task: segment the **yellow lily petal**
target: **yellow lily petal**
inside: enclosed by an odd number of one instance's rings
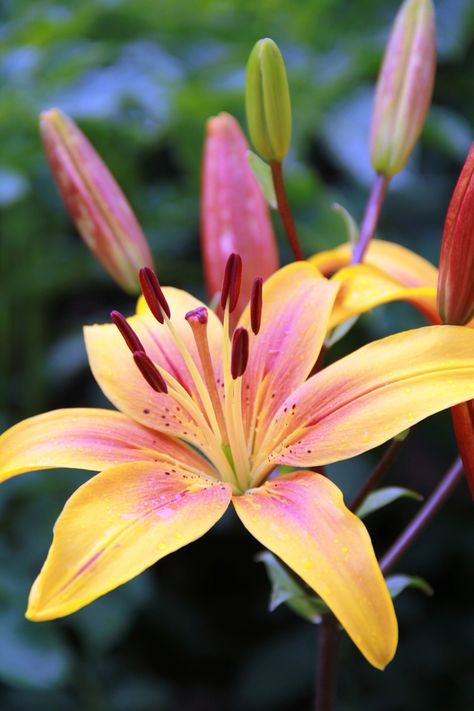
[[[57,410],[26,419],[0,435],[0,481],[4,481],[16,475],[31,471],[50,468],[73,468],[99,471],[110,466],[132,461],[162,461],[167,459],[207,473],[212,471],[206,461],[187,445],[175,439],[145,428],[120,413],[110,410],[87,408]]]
[[[250,331],[249,360],[243,377],[244,407],[244,418],[257,408],[260,414],[259,426],[263,429],[286,396],[306,379],[315,363],[326,334],[328,322],[339,285],[323,278],[315,268],[306,262],[301,261],[290,264],[272,275],[264,284],[261,328],[256,337],[250,330],[250,308],[245,310],[239,323]]]
[[[229,485],[188,473],[176,467],[166,469],[160,464],[135,462],[111,468],[94,477],[83,485],[72,495],[55,525],[53,542],[45,563],[30,593],[27,617],[35,621],[47,620],[70,614],[109,591],[128,581],[165,556],[202,536],[221,518],[231,499],[231,489]]]
[[[182,437],[198,447],[204,447],[201,428],[193,415],[168,395],[156,393],[147,383],[137,368],[130,352],[118,330],[113,324],[87,326],[84,330],[86,346],[92,372],[103,392],[117,408],[141,424],[166,433]],[[128,321],[140,339],[150,358],[159,366],[169,373],[198,401],[195,385],[173,338],[167,327],[158,323],[150,313],[144,301],[140,298],[137,316],[132,316]],[[199,360],[191,329],[184,317],[187,311],[202,306],[201,302],[185,292],[177,289],[165,288],[164,292],[170,306],[172,323],[199,368]],[[221,369],[222,326],[215,314],[209,311],[208,328],[208,338],[217,373]]]
[[[367,530],[361,521],[345,507],[340,490],[324,476],[308,471],[298,471],[278,478],[233,499],[236,511],[245,526],[255,538],[279,557],[322,597],[367,660],[377,668],[383,669],[393,657],[397,644],[397,624],[392,602],[377,562]]]
[[[412,303],[434,323],[440,322],[436,304],[436,287],[406,287],[396,280],[373,266],[366,264],[361,264],[342,268],[331,278],[340,284],[339,290],[329,324],[329,328],[333,328],[351,317],[365,312],[384,303],[396,300],[404,300]]]
[[[341,460],[354,456],[377,446],[431,414],[461,402],[474,392],[474,331],[470,328],[450,326],[432,326],[397,334],[366,345],[314,375],[283,403],[273,422],[266,441],[272,450],[266,461],[267,468],[276,462],[297,466],[312,466]]]
[[[364,263],[374,266],[406,287],[437,287],[438,271],[431,263],[410,250],[398,244],[374,238],[369,245],[367,252],[364,258]],[[321,252],[311,257],[309,261],[327,276],[349,264],[352,254],[352,250],[349,244],[345,243],[334,249]]]

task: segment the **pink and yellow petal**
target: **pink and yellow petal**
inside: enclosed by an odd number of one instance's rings
[[[135,462],[108,469],[82,485],[69,500],[55,525],[53,542],[45,563],[30,593],[27,617],[35,622],[52,619],[72,613],[134,577],[163,557],[202,536],[220,519],[229,504],[231,493],[229,485],[191,474],[177,467],[169,468],[146,462]]]
[[[437,288],[438,270],[429,262],[412,251],[398,244],[378,239],[373,239],[370,244],[363,263],[377,268],[404,286],[409,287],[428,287]],[[349,264],[352,254],[351,246],[346,243],[334,249],[321,252],[311,257],[309,261],[326,276],[333,274]]]
[[[349,458],[375,447],[428,416],[463,401],[474,389],[474,331],[465,327],[445,326],[432,326],[397,334],[369,344],[329,366],[309,379],[281,407],[266,438],[266,447],[273,449],[261,470],[271,468],[276,462],[295,466],[314,466]]]
[[[289,265],[279,270],[264,283],[261,328],[256,336],[251,332],[249,307],[244,313],[239,323],[250,331],[249,362],[243,378],[244,408],[244,418],[247,424],[251,419],[251,413],[256,407],[260,414],[259,426],[263,429],[285,397],[306,379],[315,363],[325,338],[328,322],[339,285],[326,280],[310,263],[300,261]]]
[[[84,329],[85,339],[91,370],[102,391],[114,406],[136,422],[167,434],[181,437],[199,448],[205,447],[202,433],[197,420],[182,403],[177,402],[170,394],[158,393],[147,383],[138,369],[128,348],[115,325],[102,325],[89,326]],[[153,350],[152,358],[157,355],[158,347],[153,344],[152,327],[156,329],[160,337],[164,330],[157,330],[166,328],[157,323],[150,326],[149,333],[138,322],[138,317],[132,317],[129,321],[136,330],[145,347]],[[144,317],[140,321],[149,323],[151,319]],[[165,337],[162,342],[168,343]],[[178,374],[175,369],[172,374]]]
[[[0,437],[0,482],[29,471],[51,468],[71,468],[98,471],[111,466],[134,461],[174,461],[186,467],[210,474],[211,470],[207,462],[188,446],[175,439],[143,427],[121,413],[110,410],[87,408],[57,410],[26,419],[3,433]]]
[[[233,499],[236,511],[245,526],[256,539],[279,557],[307,583],[327,604],[367,660],[377,668],[383,669],[392,659],[396,649],[398,636],[396,619],[392,602],[376,559],[369,536],[362,522],[344,506],[342,495],[338,488],[324,476],[308,471],[298,471],[278,478]]]
[[[409,301],[430,320],[435,323],[440,322],[436,304],[436,287],[407,287],[373,266],[366,264],[344,267],[333,275],[332,279],[341,285],[336,299],[329,323],[329,328],[333,328],[353,316],[364,313],[384,303],[399,300]]]

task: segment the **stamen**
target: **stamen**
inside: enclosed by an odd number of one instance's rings
[[[200,306],[186,313],[185,318],[191,327],[202,367],[205,381],[217,419],[223,443],[227,443],[228,439],[222,405],[217,387],[207,334],[208,312],[206,307]]]
[[[126,343],[131,352],[139,351],[143,351],[145,350],[138,337],[122,314],[115,310],[110,314],[113,321]]]
[[[158,393],[167,393],[168,389],[165,381],[160,373],[152,361],[143,350],[138,350],[133,353],[134,360],[138,368],[149,385]]]
[[[232,313],[236,307],[240,293],[242,270],[242,260],[239,254],[232,253],[228,258],[225,269],[221,294],[221,306],[224,310],[228,299],[229,305],[229,312]]]
[[[158,321],[163,325],[164,319],[163,312],[169,319],[171,314],[169,306],[161,288],[158,278],[151,268],[145,267],[139,270],[139,277],[143,295],[150,310]]]
[[[254,334],[257,335],[260,329],[262,312],[262,289],[263,281],[262,277],[257,277],[253,282],[250,305],[251,327]]]
[[[234,331],[232,342],[231,363],[231,373],[234,380],[243,375],[247,366],[249,353],[249,335],[247,329],[240,327]]]

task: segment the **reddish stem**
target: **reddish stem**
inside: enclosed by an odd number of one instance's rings
[[[287,198],[283,179],[282,162],[273,161],[270,163],[277,204],[278,208],[290,246],[296,260],[303,260],[304,256],[300,246],[297,232]]]
[[[390,548],[380,561],[380,568],[384,574],[395,564],[416,539],[449,497],[463,478],[463,465],[461,459],[458,457],[452,466],[443,477],[431,495],[426,501],[417,514]]]
[[[315,693],[315,711],[330,711],[334,708],[337,674],[337,661],[340,636],[340,632],[338,623],[335,617],[330,613],[325,613],[322,617],[319,629],[317,671],[317,681]]]
[[[375,233],[387,190],[390,178],[382,174],[377,174],[370,193],[362,221],[358,243],[354,246],[351,263],[358,264],[362,262],[369,244]]]
[[[404,443],[405,439],[393,439],[381,458],[364,484],[355,496],[349,507],[351,511],[356,511],[368,495],[376,486],[385,474],[398,455]]]

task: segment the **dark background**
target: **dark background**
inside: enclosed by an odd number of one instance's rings
[[[161,280],[204,296],[198,241],[199,181],[204,121],[224,109],[244,122],[244,68],[249,51],[258,37],[271,36],[279,43],[288,67],[294,116],[293,146],[286,163],[288,189],[306,255],[345,240],[342,224],[329,205],[340,201],[360,220],[371,179],[367,142],[373,84],[397,2],[374,0],[240,0],[91,0],[85,1],[4,0],[0,6],[0,134],[1,298],[0,321],[0,424],[5,427],[25,417],[58,407],[103,403],[88,369],[80,330],[84,323],[106,321],[112,307],[131,313],[133,305],[108,278],[78,238],[60,202],[43,155],[37,130],[38,112],[57,105],[78,121],[122,185],[149,239]],[[23,620],[28,590],[46,554],[54,521],[68,496],[87,477],[81,472],[51,471],[19,477],[3,485],[0,498],[0,707],[9,711],[37,709],[240,711],[267,709],[298,711],[311,708],[317,629],[283,608],[267,613],[269,587],[262,564],[253,561],[259,547],[230,514],[203,539],[169,557],[132,582],[71,617],[38,625]],[[397,567],[397,571],[422,575],[436,590],[433,598],[408,590],[397,601],[401,642],[395,659],[383,674],[370,668],[346,637],[342,643],[338,703],[340,711],[474,709],[473,527],[471,501],[464,483],[423,537]],[[420,144],[404,172],[393,182],[380,223],[380,236],[408,245],[436,264],[446,206],[471,140],[474,117],[473,5],[467,0],[437,1],[439,65],[432,109]],[[386,481],[428,493],[456,454],[449,416],[445,412],[416,427]],[[392,304],[363,317],[343,346],[345,351],[373,338],[424,323],[408,306]],[[377,550],[382,553],[420,504],[406,499],[367,519]],[[329,473],[349,496],[369,470],[378,452],[329,468]],[[291,259],[284,239],[280,239],[282,262]]]

